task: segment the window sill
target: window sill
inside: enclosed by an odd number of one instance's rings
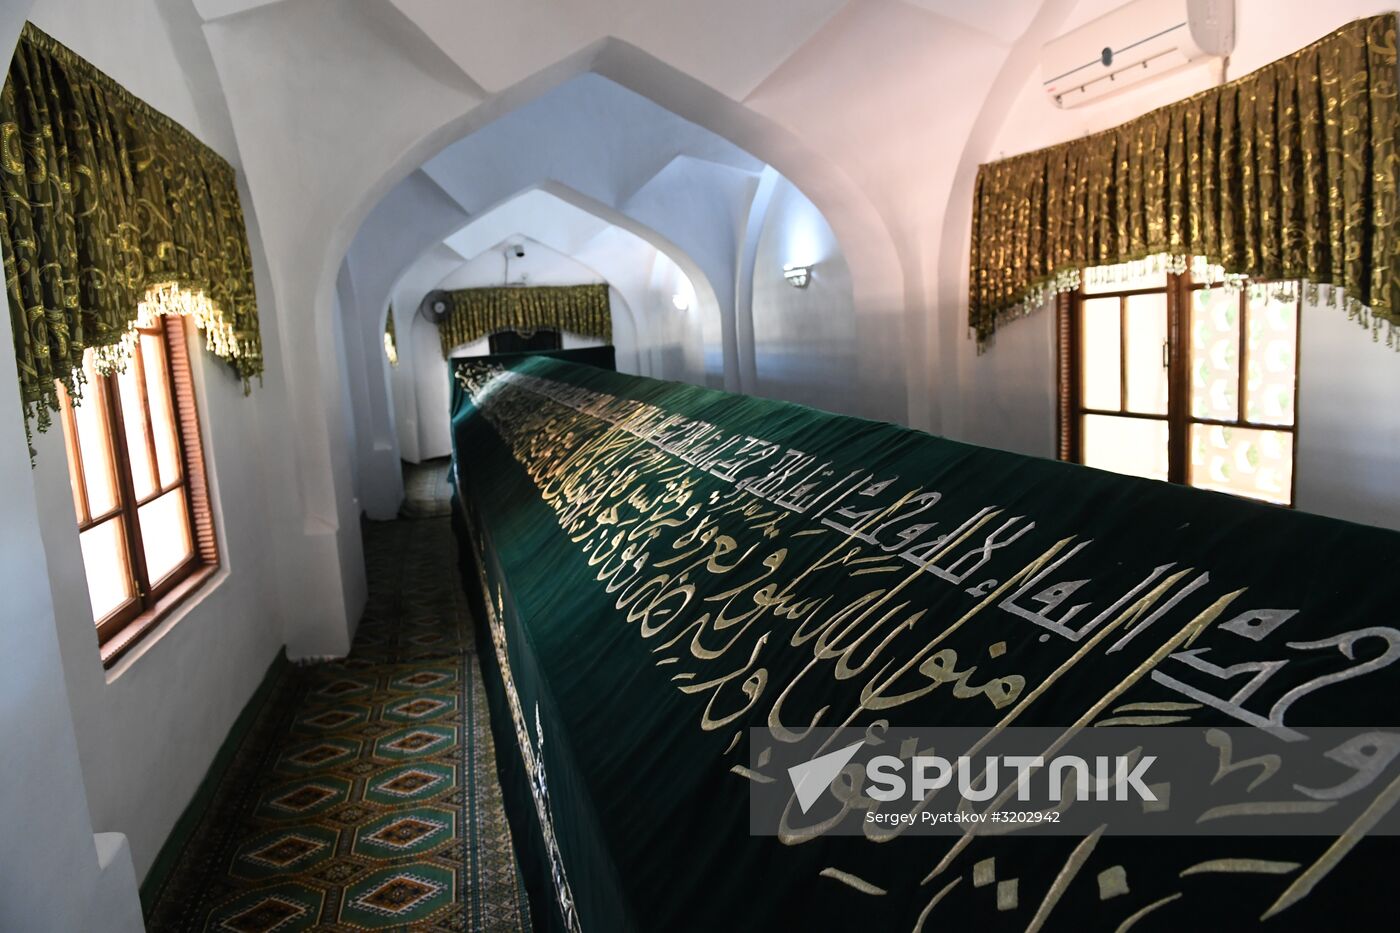
[[[142,639],[181,606],[219,571],[219,565],[211,564],[202,567],[176,585],[152,608],[137,616],[114,636],[99,648],[104,669],[109,671],[132,649],[141,643]]]

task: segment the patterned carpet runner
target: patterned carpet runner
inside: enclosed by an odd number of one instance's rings
[[[497,783],[493,745],[448,518],[366,523],[364,540],[370,596],[350,657],[342,661],[287,669],[249,731],[147,918],[150,931],[229,931],[233,933],[290,933],[301,930],[363,930],[528,931],[529,919]],[[443,465],[409,479],[408,514],[440,514]]]

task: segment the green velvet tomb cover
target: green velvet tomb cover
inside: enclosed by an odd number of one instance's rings
[[[1389,565],[1400,534],[1217,495],[959,443],[881,423],[537,357],[458,364],[453,428],[463,573],[481,598],[478,623],[503,787],[537,924],[559,930],[929,930],[1120,929],[1341,929],[1387,911],[1400,863],[1395,837],[1072,838],[1041,836],[867,838],[821,834],[795,842],[750,834],[751,726],[798,733],[812,725],[1088,726],[1127,716],[1176,725],[1400,726],[1400,634],[1394,628],[1400,581]],[[1375,810],[1394,806],[1400,789],[1394,764],[1367,790]],[[1246,792],[1258,769],[1228,774],[1249,802],[1297,794],[1264,784]],[[1182,658],[1207,658],[1220,668],[1274,661],[1251,692],[1260,665],[1213,678]],[[1190,697],[1151,676],[1166,670],[1195,689]]]

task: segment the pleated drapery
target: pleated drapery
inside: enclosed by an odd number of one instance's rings
[[[31,24],[25,24],[0,99],[0,237],[25,423],[46,430],[59,403],[58,382],[79,398],[84,350],[98,347],[101,366],[119,368],[136,325],[154,315],[175,313],[195,317],[212,352],[228,361],[247,384],[263,367],[250,251],[234,171],[228,163],[184,128],[137,98],[97,68]]]
[[[609,289],[605,283],[588,285],[524,287],[512,286],[474,288],[435,292],[426,299],[431,302],[444,301],[448,306],[446,316],[438,326],[443,358],[448,358],[453,348],[504,331],[512,331],[528,336],[541,329],[565,331],[592,337],[611,343],[612,334]]]
[[[976,183],[972,227],[969,325],[982,345],[1005,319],[1032,311],[1055,293],[1077,288],[1086,268],[1137,262],[1160,263],[1182,272],[1192,256],[1201,256],[1230,276],[1295,280],[1343,288],[1350,312],[1378,332],[1383,325],[1391,342],[1400,316],[1400,218],[1397,214],[1396,14],[1391,13],[1351,23],[1307,47],[1246,76],[1095,135],[981,166]]]

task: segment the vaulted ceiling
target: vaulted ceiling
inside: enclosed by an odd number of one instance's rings
[[[230,155],[244,168],[280,302],[305,314],[326,315],[335,269],[375,203],[419,168],[470,215],[496,203],[462,191],[466,173],[518,179],[519,187],[497,187],[496,201],[527,185],[513,161],[520,148],[493,150],[480,141],[492,137],[545,150],[543,159],[591,182],[575,190],[613,208],[643,201],[696,227],[715,223],[712,200],[662,197],[657,181],[693,174],[715,184],[745,184],[766,164],[796,185],[827,219],[848,260],[860,344],[855,365],[862,380],[878,382],[862,412],[963,436],[964,398],[985,375],[966,336],[966,253],[972,183],[980,161],[1069,137],[1180,95],[1165,87],[1089,114],[1059,112],[1036,93],[1034,75],[1040,44],[1118,4],[1120,0],[542,0],[149,0],[160,9],[197,103],[221,93],[229,122],[198,114],[190,122],[213,141],[236,140]],[[1382,0],[1340,0],[1335,8],[1299,0],[1238,0],[1241,40],[1232,61],[1254,68]],[[591,74],[643,99],[631,117],[611,123],[612,145],[574,144],[599,101],[571,82]],[[580,96],[579,112],[533,106],[554,92]],[[440,170],[453,152],[473,154],[452,177]],[[617,160],[631,148],[647,149],[623,174]],[[201,30],[209,56],[196,48]]]
[[[744,217],[715,217],[716,200],[660,198],[658,181],[689,174],[711,186],[744,185],[769,164],[794,182],[824,213],[847,253],[869,369],[891,381],[880,397],[906,393],[909,399],[872,414],[926,423],[924,374],[935,332],[959,312],[937,312],[936,280],[946,209],[975,124],[1014,47],[1031,31],[1052,29],[1073,0],[712,0],[363,0],[157,0],[197,11],[216,65],[270,249],[294,280],[291,302],[318,305],[330,275],[304,281],[307,269],[324,269],[328,257],[313,254],[311,244],[342,253],[374,203],[418,167],[470,215],[543,180],[568,176],[571,188],[624,211],[653,196],[654,212],[695,211],[689,226],[744,224]],[[548,165],[528,180],[518,163],[527,145],[531,166]],[[607,138],[585,129],[606,117]]]

